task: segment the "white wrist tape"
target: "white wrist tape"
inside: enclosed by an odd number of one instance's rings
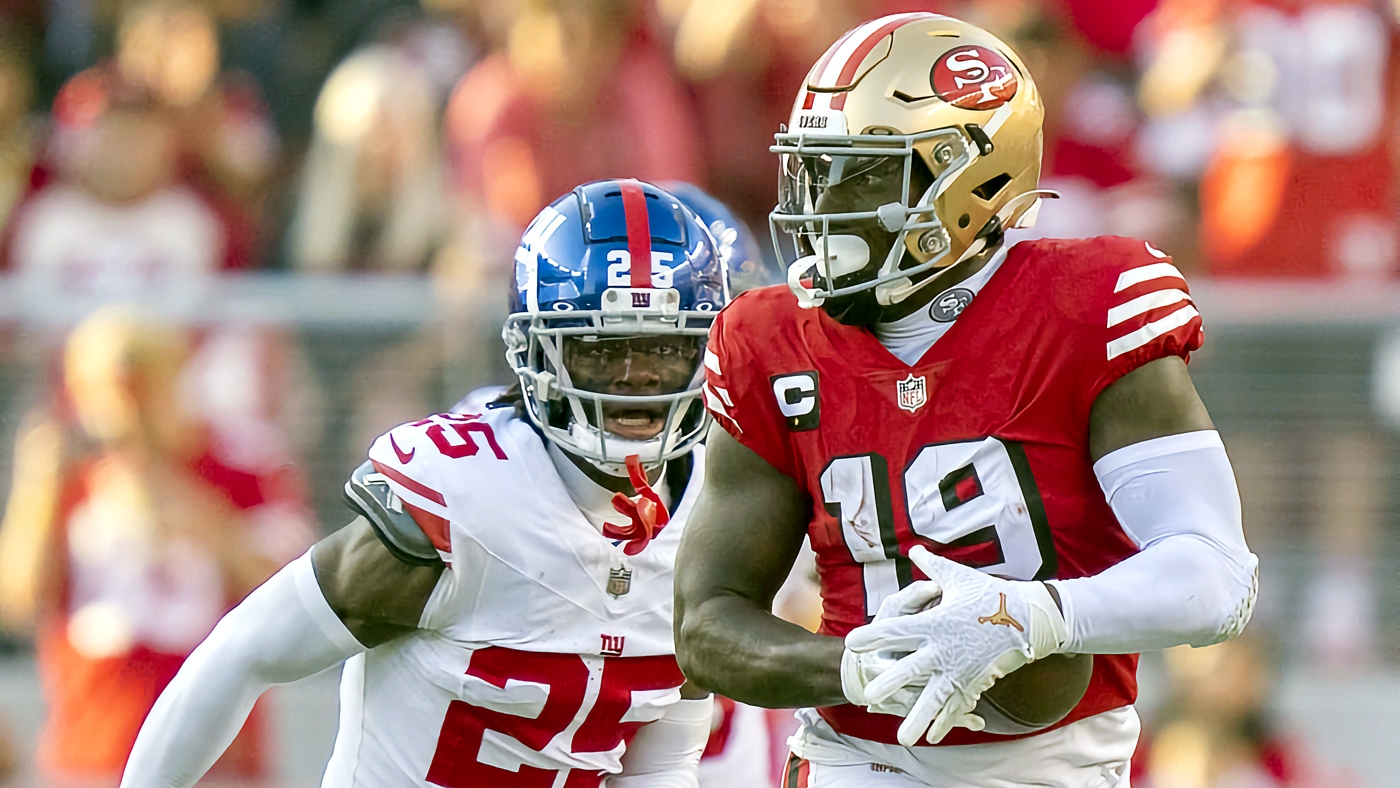
[[[698,764],[709,737],[713,718],[713,696],[700,699],[682,699],[671,707],[662,718],[642,726],[622,756],[623,773],[609,777],[606,786],[613,788],[698,788]]]
[[[1251,615],[1257,589],[1257,559],[1248,549],[1243,534],[1239,494],[1223,443],[1215,430],[1174,435],[1134,444],[1102,457],[1093,467],[1107,499],[1127,535],[1142,549],[1139,553],[1093,577],[1052,581],[1059,593],[1070,635],[1064,651],[1076,653],[1125,653],[1166,648],[1183,644],[1206,645],[1228,639],[1241,631]]]
[[[121,782],[121,788],[186,788],[196,783],[233,740],[261,693],[271,686],[310,676],[364,650],[328,605],[318,585],[308,551],[277,573],[222,619],[206,640],[194,651],[159,698],[140,731]]]

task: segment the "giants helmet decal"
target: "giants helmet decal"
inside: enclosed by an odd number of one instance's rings
[[[700,399],[703,374],[699,361],[712,319],[729,300],[728,276],[707,226],[680,199],[656,186],[633,180],[609,180],[582,185],[544,209],[527,228],[516,252],[511,311],[503,330],[507,360],[519,379],[526,413],[545,438],[612,475],[627,476],[626,457],[634,454],[649,468],[689,452],[703,437],[708,422]],[[674,356],[694,352],[694,369],[683,371],[688,382],[659,394],[622,394],[593,390],[578,382],[566,362],[569,352],[612,341],[664,337]],[[665,408],[664,425],[654,439],[623,439],[602,428],[605,408]]]

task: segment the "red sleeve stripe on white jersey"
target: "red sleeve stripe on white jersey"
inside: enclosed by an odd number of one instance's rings
[[[1117,281],[1114,292],[1117,293],[1138,284],[1160,278],[1174,278],[1185,282],[1184,278],[1178,269],[1169,262],[1151,264],[1127,270],[1121,273]]]
[[[1182,326],[1199,317],[1198,311],[1188,304],[1165,316],[1153,321],[1132,332],[1107,343],[1107,356],[1109,360],[1142,347],[1158,337]]]
[[[388,480],[397,495],[404,500],[441,517],[446,517],[445,499],[442,494],[413,479],[385,464],[371,459],[374,468]]]
[[[1108,312],[1107,327],[1111,328],[1127,320],[1144,314],[1150,311],[1184,301],[1191,301],[1190,296],[1181,289],[1172,288],[1154,291],[1132,299],[1123,304],[1111,308]]]

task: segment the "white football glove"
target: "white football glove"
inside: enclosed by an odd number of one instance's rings
[[[898,664],[900,659],[910,652],[885,649],[856,652],[847,647],[843,654],[841,664],[841,674],[843,691],[848,701],[855,705],[868,707],[871,712],[887,714],[903,717],[908,713],[918,699],[924,686],[922,682],[902,686],[880,703],[872,705],[866,694],[865,687],[874,679]],[[936,584],[930,583],[935,586],[934,597],[937,593]]]
[[[1068,640],[1068,626],[1044,583],[1003,580],[933,554],[920,545],[909,552],[909,558],[931,580],[915,582],[885,600],[872,623],[854,630],[846,636],[847,656],[843,654],[843,688],[846,684],[847,663],[851,664],[853,679],[860,680],[859,696],[872,711],[895,714],[900,707],[909,707],[897,733],[899,742],[911,747],[927,732],[927,742],[938,743],[954,726],[981,730],[985,721],[972,713],[980,697],[999,678],[1032,661],[1058,652]],[[912,705],[907,704],[908,689],[924,685]],[[891,655],[906,654],[893,665],[883,664]]]

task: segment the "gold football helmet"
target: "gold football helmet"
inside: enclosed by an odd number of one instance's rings
[[[1037,190],[1042,154],[1043,106],[1031,76],[1015,53],[996,37],[971,24],[932,13],[906,13],[879,18],[856,27],[831,46],[812,69],[794,104],[790,123],[771,149],[781,157],[779,201],[770,218],[775,247],[788,272],[788,283],[804,307],[823,306],[836,317],[852,323],[872,322],[883,307],[899,303],[937,278],[935,273],[1000,242],[1002,230],[1033,223],[1039,197],[1050,193]]]

